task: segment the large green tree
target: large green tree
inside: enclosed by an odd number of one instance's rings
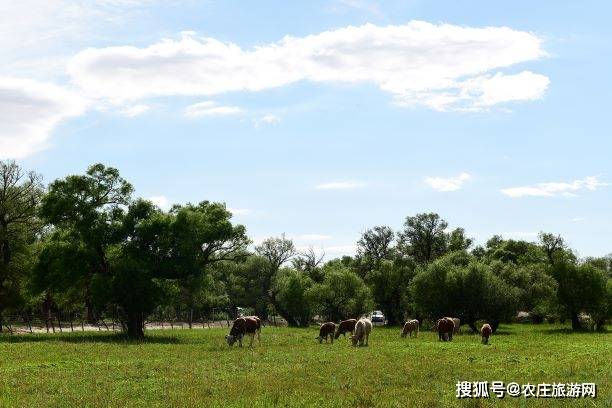
[[[357,258],[359,265],[366,273],[379,265],[384,260],[392,260],[394,249],[393,242],[394,244],[395,235],[392,229],[386,226],[377,226],[365,231],[357,243]]]
[[[350,269],[337,263],[333,263],[325,268],[325,277],[322,283],[318,283],[311,286],[308,290],[306,295],[312,305],[314,312],[324,317],[330,321],[338,321],[349,318],[357,318],[366,313],[372,310],[374,305],[370,289],[360,277]]]
[[[0,161],[0,332],[3,328],[2,313],[6,308],[17,307],[21,302],[22,284],[30,264],[30,246],[34,241],[41,228],[41,223],[37,214],[38,208],[43,192],[43,188],[40,176],[33,172],[25,172],[13,161]]]
[[[472,330],[477,331],[475,324],[477,320],[484,319],[490,322],[495,332],[500,322],[508,320],[515,315],[518,309],[520,293],[518,289],[495,274],[487,264],[473,260],[466,261],[465,256],[456,256],[456,253],[451,253],[422,268],[416,275],[411,284],[411,289],[416,307],[424,314],[434,319],[444,316],[456,316],[469,325]]]
[[[291,316],[292,320],[296,322],[299,327],[308,327],[312,317],[312,308],[310,303],[307,298],[307,292],[313,284],[312,279],[306,274],[300,271],[289,268],[281,268],[275,281],[275,290],[277,294],[277,300],[283,310]]]
[[[399,232],[399,243],[398,248],[402,254],[412,257],[417,263],[422,264],[428,263],[441,256],[447,251],[448,241],[448,237],[445,231],[449,224],[436,213],[422,213],[411,217],[407,217],[404,226],[403,230]]]
[[[42,252],[41,257],[42,263],[38,269],[39,290],[46,286],[57,289],[70,287],[80,293],[82,302],[87,306],[87,316],[89,321],[95,321],[91,292],[91,282],[94,275],[99,274],[104,275],[109,273],[108,251],[114,245],[120,243],[122,236],[121,230],[126,207],[131,203],[132,185],[122,178],[117,169],[98,164],[89,167],[85,175],[71,175],[51,183],[41,205],[41,215],[54,229],[51,245]],[[75,256],[76,250],[82,257],[82,262]],[[58,272],[52,273],[53,268]]]
[[[553,265],[552,274],[558,283],[557,297],[560,303],[571,320],[573,329],[578,330],[582,328],[580,324],[579,315],[582,312],[590,314],[595,321],[598,329],[602,328],[610,313],[608,306],[608,278],[606,272],[595,267],[589,264],[577,265],[573,263],[564,262],[560,262]]]
[[[165,288],[164,280],[173,280],[189,294],[183,300],[191,311],[205,289],[207,269],[211,264],[234,260],[245,256],[248,243],[244,227],[230,223],[231,214],[223,204],[204,201],[197,205],[174,206],[170,213],[165,213],[151,203],[143,200],[132,201],[132,186],[121,178],[117,170],[98,164],[90,167],[85,175],[67,177],[52,183],[42,205],[42,214],[55,228],[50,244],[41,253],[37,272],[40,289],[69,290],[77,288],[89,310],[96,306],[99,311],[110,309],[118,311],[129,337],[142,337],[144,321],[160,302]]]
[[[281,266],[293,258],[297,253],[292,240],[286,238],[283,234],[281,237],[273,237],[265,240],[255,247],[255,252],[267,261],[265,266],[260,272],[260,280],[261,290],[275,309],[287,322],[291,326],[299,326],[299,322],[295,319],[293,315],[287,311],[282,303],[279,299],[279,289],[275,284],[276,279]]]
[[[380,261],[377,266],[368,273],[365,279],[371,289],[375,303],[385,315],[389,325],[395,325],[402,324],[405,316],[408,310],[410,299],[408,289],[411,281],[415,274],[415,265],[398,262],[388,261]]]
[[[189,326],[192,326],[193,312],[202,294],[208,292],[213,281],[203,278],[212,271],[211,267],[218,263],[235,261],[244,259],[247,255],[246,248],[250,241],[246,235],[246,231],[243,225],[233,225],[231,221],[232,214],[226,208],[224,204],[205,201],[195,205],[174,206],[169,215],[170,223],[166,236],[168,241],[169,251],[168,255],[164,261],[164,267],[169,278],[178,279],[181,289],[182,300],[187,309]]]

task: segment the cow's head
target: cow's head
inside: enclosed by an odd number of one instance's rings
[[[237,337],[232,335],[226,335],[226,337],[225,337],[227,342],[230,347],[233,346],[233,345],[237,339]]]
[[[353,346],[357,346],[359,338],[355,335],[352,336],[350,336],[351,341]]]
[[[321,336],[318,336],[314,338],[319,341],[320,345],[322,342],[323,338]]]

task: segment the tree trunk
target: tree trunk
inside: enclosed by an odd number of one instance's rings
[[[272,303],[278,314],[280,314],[287,322],[289,327],[299,327],[299,324],[295,318],[294,318],[286,311],[280,306],[279,302],[276,301],[275,297],[270,295],[271,296],[268,296],[270,303]]]
[[[470,328],[474,333],[478,333],[479,331],[476,326],[475,324],[476,320],[474,319],[468,319],[466,322]]]
[[[572,329],[576,331],[581,329],[580,324],[578,313],[572,312],[571,315],[572,325]]]
[[[499,326],[500,322],[499,320],[491,320],[490,325],[491,325],[492,333],[496,333],[497,330]]]
[[[595,326],[595,330],[599,332],[603,332],[605,328],[605,318],[603,318],[597,321]]]
[[[142,315],[139,313],[132,313],[134,314],[129,314],[126,323],[127,329],[126,333],[129,339],[139,340],[144,338],[144,327]]]
[[[385,310],[385,316],[387,320],[387,325],[390,326],[395,326],[398,324],[398,320],[396,318],[395,314],[393,310]]]
[[[92,325],[96,324],[96,321],[94,313],[94,309],[88,297],[85,302],[86,308],[86,319],[88,324]]]

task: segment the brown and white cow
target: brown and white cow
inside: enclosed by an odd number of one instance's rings
[[[445,319],[449,319],[453,321],[454,327],[453,334],[458,334],[460,330],[460,319],[458,318],[444,317]],[[431,328],[431,331],[436,332],[438,331],[438,323],[437,320]]]
[[[361,346],[367,346],[368,342],[369,336],[372,330],[372,322],[366,318],[362,318],[356,323],[355,328],[354,335],[351,336],[352,344],[353,346],[357,346],[358,343],[360,347]]]
[[[453,320],[447,317],[443,317],[437,321],[436,326],[439,336],[439,341],[448,341],[446,340],[452,341],[452,337],[455,330],[455,326]]]
[[[492,332],[492,329],[490,325],[486,323],[485,322],[481,328],[480,332],[482,337],[482,343],[484,344],[488,344],[489,338]]]
[[[338,339],[340,335],[344,335],[344,337],[346,333],[351,333],[351,336],[354,332],[355,326],[358,320],[354,319],[349,319],[347,320],[341,321],[338,325],[336,332],[334,336],[335,339]]]
[[[327,342],[328,340],[328,336],[331,340],[332,345],[333,344],[334,338],[334,333],[336,328],[336,324],[332,322],[326,322],[326,323],[321,324],[319,332],[319,336],[314,339],[320,340],[319,341],[319,343],[322,343],[323,339]]]
[[[419,329],[419,321],[415,319],[413,319],[408,321],[404,324],[403,329],[401,333],[402,338],[407,336],[412,337],[412,333],[414,333],[416,339]]]
[[[453,321],[454,325],[454,330],[453,334],[458,334],[460,329],[460,319],[458,318],[449,318]]]
[[[246,316],[244,317],[240,317],[235,320],[229,334],[226,338],[228,345],[231,346],[237,341],[239,342],[239,346],[242,347],[242,339],[246,333],[252,338],[249,347],[252,347],[255,335],[257,335],[259,343],[261,344],[260,334],[261,330],[261,319],[256,316]]]

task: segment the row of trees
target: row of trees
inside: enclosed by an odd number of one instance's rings
[[[573,328],[580,329],[580,313],[588,313],[601,329],[612,310],[611,257],[579,260],[558,236],[541,233],[538,244],[492,237],[484,246],[475,246],[462,228],[449,230],[447,222],[431,212],[408,217],[399,232],[383,225],[365,231],[357,244],[357,255],[326,261],[312,249],[300,253],[285,236],[270,238],[251,249],[244,226],[234,225],[224,204],[205,201],[198,204],[176,205],[166,212],[147,201],[133,197],[133,187],[114,169],[96,163],[84,174],[58,179],[45,188],[38,174],[25,172],[14,162],[0,162],[0,330],[3,311],[87,310],[87,319],[94,322],[99,315],[112,309],[119,317],[129,337],[142,337],[144,323],[151,314],[164,310],[186,311],[191,318],[194,310],[206,313],[219,308],[235,316],[239,307],[248,307],[264,318],[273,313],[281,315],[291,326],[308,326],[315,316],[334,321],[363,314],[375,308],[383,310],[390,324],[400,324],[408,316],[431,319],[444,315],[458,316],[474,329],[476,320],[490,320],[495,330],[500,322],[513,318],[519,310],[528,311],[535,322],[554,316],[571,319]]]

